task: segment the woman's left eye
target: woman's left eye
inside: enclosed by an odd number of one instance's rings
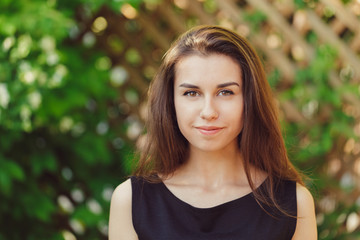
[[[224,96],[233,95],[234,94],[233,91],[229,90],[222,90],[218,92],[219,97],[220,96]]]

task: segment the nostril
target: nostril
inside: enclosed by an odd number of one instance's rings
[[[218,114],[217,111],[212,110],[210,111],[204,111],[206,110],[202,111],[200,114],[200,116],[202,119],[211,120],[209,119],[214,119],[218,118]]]
[[[211,120],[218,118],[218,112],[215,106],[215,104],[214,99],[210,96],[205,96],[205,98],[203,100],[203,104],[201,112],[200,111],[200,116],[202,119]]]

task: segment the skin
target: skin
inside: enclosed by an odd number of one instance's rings
[[[185,164],[175,172],[171,178],[164,181],[165,185],[179,198],[196,207],[211,207],[242,196],[252,191],[246,183],[246,178],[242,166],[241,154],[237,146],[237,137],[242,129],[243,102],[241,69],[230,57],[216,54],[205,57],[195,55],[184,58],[177,64],[174,87],[174,100],[178,124],[181,132],[190,143],[190,151],[189,158]]]
[[[169,178],[165,179],[164,183],[171,192],[181,200],[195,207],[206,208],[215,206],[241,197],[251,192],[242,163],[242,157],[237,145],[237,137],[243,126],[243,102],[241,68],[229,57],[217,54],[206,56],[193,55],[184,58],[177,64],[174,87],[174,99],[177,118],[180,130],[190,144],[190,154],[186,162]],[[138,239],[132,224],[131,209],[131,184],[129,179],[118,186],[114,192],[111,203],[109,227],[109,240]],[[310,240],[317,239],[315,214],[313,198],[306,188],[298,184],[297,189],[298,212],[298,220],[293,240],[305,239]],[[254,180],[255,186],[260,186],[268,175],[252,167],[251,174]]]
[[[183,59],[177,64],[175,77],[174,90],[174,99],[177,121],[181,132],[190,144],[190,156],[198,153],[211,155],[216,154],[230,153],[234,154],[238,152],[237,143],[237,137],[242,130],[243,98],[242,90],[241,69],[232,59],[223,55],[213,55],[206,57],[194,55]]]

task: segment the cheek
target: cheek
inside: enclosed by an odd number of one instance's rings
[[[175,97],[174,102],[175,107],[176,117],[179,127],[182,125],[185,119],[184,119],[186,115],[187,109],[184,105],[182,101],[179,99]]]
[[[243,113],[244,109],[243,107],[243,103],[240,99],[239,101],[235,101],[229,104],[230,103],[223,104],[221,109],[222,109],[223,116],[224,115],[228,117],[228,119],[239,120],[243,121]]]
[[[239,105],[237,105],[237,107],[232,109],[232,111],[229,111],[228,114],[228,120],[232,127],[234,131],[241,131],[243,127],[244,123],[244,119],[243,108],[239,107]]]
[[[175,101],[175,108],[177,123],[180,130],[183,134],[188,131],[196,120],[198,114],[197,113],[195,104],[192,104],[188,102],[184,101],[176,101],[176,98]]]
[[[177,98],[175,96],[174,100],[174,104],[176,116],[177,121],[179,122],[179,117],[181,117],[181,114],[182,110],[181,112],[182,107]]]
[[[235,125],[237,125],[241,127],[242,129],[243,123],[243,116],[242,111],[234,111],[233,113],[232,111],[232,116],[231,118]]]
[[[190,113],[188,108],[183,106],[184,107],[179,106],[176,110],[176,118],[179,126],[187,124],[191,121],[190,114],[188,113]]]

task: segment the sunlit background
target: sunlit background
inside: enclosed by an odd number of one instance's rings
[[[315,197],[319,239],[360,239],[360,13],[360,0],[106,0],[0,0],[0,240],[38,239],[107,239],[109,205],[113,189],[130,174],[134,161],[133,153],[142,138],[146,113],[146,96],[149,83],[156,71],[166,50],[178,35],[193,26],[201,24],[216,24],[232,29],[249,39],[263,60],[267,75],[276,97],[290,158],[296,166],[310,177],[306,182]]]

